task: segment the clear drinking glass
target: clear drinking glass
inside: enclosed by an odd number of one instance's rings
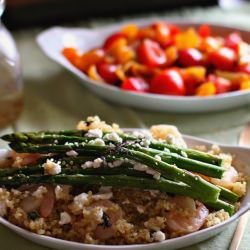
[[[4,10],[5,4],[5,0],[0,0],[0,129],[1,129],[12,123],[16,120],[21,112],[23,107],[22,84],[21,74],[20,61],[19,55],[13,38],[9,32],[4,26],[1,21],[1,16]]]

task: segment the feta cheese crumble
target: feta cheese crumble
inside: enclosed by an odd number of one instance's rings
[[[166,238],[165,234],[161,231],[158,231],[154,232],[152,236],[153,236],[154,241],[161,242],[165,240]]]
[[[71,150],[65,153],[67,154],[65,155],[70,156],[77,156],[78,154],[75,150]]]
[[[121,137],[115,132],[112,132],[107,134],[104,136],[104,140],[105,139],[109,141],[117,142],[121,143],[123,141]]]
[[[61,212],[60,215],[60,219],[59,224],[62,225],[68,224],[71,223],[71,215],[70,217],[69,213],[65,212]]]
[[[44,169],[46,175],[55,175],[61,173],[61,166],[60,164],[48,159],[47,159],[46,163],[45,163],[42,165]]]
[[[74,205],[79,209],[83,209],[84,205],[88,202],[88,194],[86,193],[82,193],[74,197]]]
[[[94,137],[95,138],[102,138],[103,134],[102,130],[97,128],[96,129],[92,129],[88,130],[88,131],[85,135],[85,136],[90,138]]]
[[[105,146],[105,142],[101,139],[100,138],[96,138],[96,139],[89,141],[88,144],[93,145],[101,146]]]

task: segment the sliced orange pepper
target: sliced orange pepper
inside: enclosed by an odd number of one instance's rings
[[[250,90],[250,80],[244,80],[246,81],[242,81],[240,84],[240,90]]]
[[[213,82],[206,82],[202,84],[197,88],[196,92],[196,96],[211,96],[216,94],[216,88]]]
[[[187,73],[185,74],[187,74],[195,80],[195,81],[200,82],[204,81],[206,76],[206,68],[202,66],[192,66],[194,67],[189,67],[183,70]]]
[[[93,64],[96,64],[100,62],[104,59],[104,51],[101,49],[94,49],[96,50],[92,50],[82,55],[76,63],[76,67],[77,67],[81,70],[85,72],[87,71],[89,67]]]
[[[200,46],[200,50],[207,52],[210,52],[218,49],[222,46],[222,42],[221,40],[214,37],[207,37],[203,39],[202,40]]]
[[[201,39],[197,32],[192,28],[190,28],[185,31],[180,33],[175,36],[175,43],[178,49],[180,50],[190,48],[198,48],[201,42]]]
[[[129,40],[133,40],[137,37],[138,33],[139,30],[137,25],[133,24],[129,24],[125,26],[124,26],[121,31]]]
[[[166,63],[167,65],[165,66],[169,66],[171,65],[177,60],[178,56],[178,51],[176,47],[177,46],[172,46],[168,47],[165,51],[165,52],[167,59],[167,63]]]
[[[75,48],[67,47],[68,48],[64,48],[62,52],[62,53],[72,64],[76,66],[77,62],[78,59],[79,61],[80,56]]]
[[[152,29],[152,27],[147,27],[139,29],[138,34],[138,38],[141,39],[149,38],[150,39],[154,39],[155,37],[155,30]]]
[[[103,82],[103,80],[99,74],[98,74],[97,70],[96,65],[93,64],[88,68],[87,73],[90,79],[91,78],[93,80],[101,82]]]

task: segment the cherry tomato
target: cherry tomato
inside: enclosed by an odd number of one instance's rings
[[[138,49],[138,53],[139,61],[149,67],[158,67],[164,65],[166,62],[166,56],[164,50],[162,50],[159,44],[149,39],[145,39],[140,45]]]
[[[194,66],[201,65],[203,60],[203,54],[198,50],[194,48],[188,48],[190,49],[180,50],[179,53],[179,61],[182,65],[187,67],[190,66]]]
[[[236,71],[248,74],[250,74],[250,63],[246,63],[248,64],[240,65],[236,68]]]
[[[208,81],[214,83],[216,88],[216,94],[226,93],[230,91],[231,89],[231,82],[227,79],[221,77],[215,76],[217,75],[210,74],[208,77]]]
[[[229,48],[223,47],[219,49],[210,53],[208,56],[208,61],[218,69],[223,70],[232,70],[236,62],[236,55],[235,51]]]
[[[149,88],[149,86],[147,82],[146,82],[141,78],[133,77],[129,77],[122,82],[121,87],[122,89],[131,91],[142,92],[146,92]]]
[[[165,23],[159,22],[158,23],[154,23],[152,26],[152,27],[155,31],[155,40],[161,44],[165,44],[170,38],[170,31],[168,27]]]
[[[200,36],[205,38],[206,37],[210,36],[211,34],[211,29],[209,25],[205,24],[201,25],[198,29],[198,33]]]
[[[239,43],[243,42],[242,41],[242,38],[240,34],[236,32],[232,32],[234,33],[229,34],[225,41],[225,46],[235,50],[237,51]]]
[[[184,82],[179,72],[177,71],[172,69],[168,69],[163,71],[158,75],[153,78],[150,87],[150,91],[153,93],[171,95],[177,95],[181,96],[185,95],[185,87]]]
[[[174,36],[177,34],[181,32],[180,28],[176,25],[168,23],[166,23],[167,27],[169,28],[170,32],[171,35]]]
[[[119,79],[116,74],[117,66],[113,64],[105,63],[107,62],[103,62],[97,65],[97,70],[100,75],[105,82],[112,84],[114,84],[119,81]]]
[[[114,34],[109,36],[105,41],[103,47],[105,49],[107,49],[111,46],[113,42],[117,41],[117,40],[122,38],[126,38],[126,35],[123,33],[116,33]]]

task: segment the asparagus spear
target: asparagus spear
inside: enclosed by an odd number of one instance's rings
[[[184,195],[191,197],[195,199],[199,199],[196,192],[188,186],[182,183],[172,182],[172,181],[161,178],[158,180],[151,179],[139,177],[134,177],[123,175],[107,175],[109,176],[101,175],[69,175],[61,174],[59,175],[52,175],[29,176],[21,175],[12,177],[11,179],[7,178],[0,178],[0,185],[5,186],[13,186],[17,187],[26,184],[60,184],[76,186],[81,186],[86,184],[95,185],[107,186],[120,187],[129,187],[141,189],[145,190],[146,189],[158,190],[162,192],[166,192],[172,194]],[[204,203],[212,208],[219,209],[224,209],[229,212],[230,215],[233,215],[234,207],[230,204],[220,200],[213,202],[208,202]]]
[[[51,143],[53,144],[56,139],[59,143],[66,142],[85,142],[90,140],[94,138],[88,138],[83,136],[88,132],[86,131],[74,130],[70,131],[71,130],[67,131],[51,132],[48,131],[35,133],[18,133],[10,134],[2,136],[2,139],[12,142],[21,142],[40,143],[44,144],[47,143]],[[220,166],[223,165],[223,160],[216,156],[196,150],[192,149],[181,148],[174,145],[156,141],[152,141],[149,147],[156,149],[162,150],[167,149],[172,152],[182,155],[182,154],[186,154],[189,158]],[[128,135],[123,133],[118,135],[125,141],[134,141],[140,139],[132,135]],[[106,134],[108,133],[103,133]]]
[[[179,154],[165,152],[158,150],[147,148],[138,147],[136,150],[143,152],[152,156],[160,155],[158,156],[160,156],[162,161],[163,161],[170,164],[174,164],[178,167],[194,172],[200,173],[205,175],[208,176],[221,179],[225,170],[223,167],[219,167],[215,165],[208,163],[195,160],[178,155]]]
[[[99,155],[108,155],[112,154],[116,157],[128,158],[136,161],[146,165],[159,172],[165,177],[176,181],[182,181],[190,186],[199,193],[201,199],[206,201],[215,202],[219,196],[220,190],[219,188],[196,175],[190,173],[167,163],[157,160],[153,157],[141,152],[130,149],[119,147],[114,148],[107,146],[100,146],[94,145],[82,144],[78,146],[72,145],[55,145],[51,146],[45,145],[37,145],[22,143],[14,143],[10,145],[18,152],[37,153],[64,153],[72,149],[80,153]]]
[[[216,210],[220,210],[223,209],[228,212],[230,216],[233,215],[235,209],[234,206],[224,201],[218,199],[217,201],[213,203],[207,202],[206,204],[207,206]]]

